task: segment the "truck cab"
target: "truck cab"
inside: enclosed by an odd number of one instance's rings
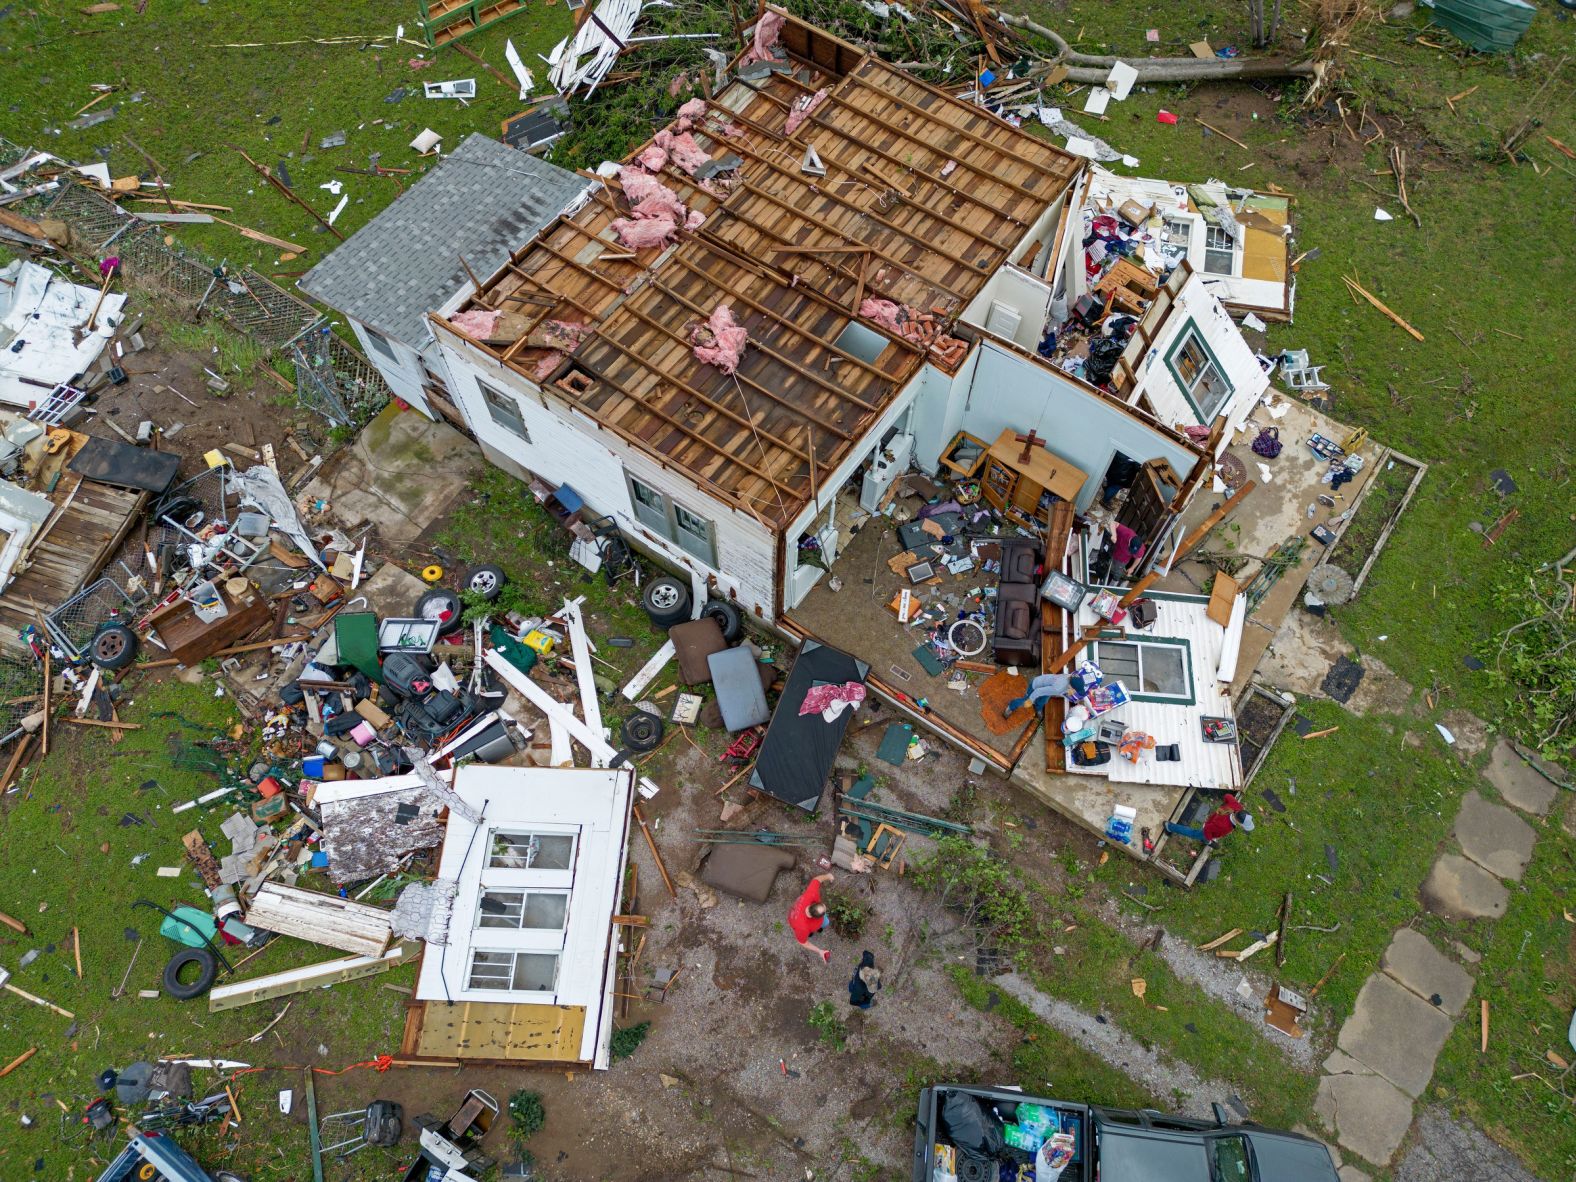
[[[1219,1105],[1213,1122],[1169,1115],[1153,1110],[1116,1109],[1031,1096],[1011,1087],[943,1085],[923,1089],[918,1100],[912,1182],[997,1182],[1003,1165],[1030,1165],[1049,1132],[1072,1136],[1072,1154],[1056,1182],[1305,1182],[1339,1182],[1336,1167],[1326,1146],[1310,1137],[1251,1124],[1229,1125]]]
[[[97,1182],[245,1182],[238,1176],[226,1170],[211,1174],[205,1170],[173,1140],[157,1132],[134,1133],[127,1145],[98,1178]]]

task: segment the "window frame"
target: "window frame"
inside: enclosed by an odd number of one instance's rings
[[[1197,692],[1191,658],[1191,645],[1186,639],[1154,637],[1135,638],[1129,635],[1097,639],[1091,643],[1091,660],[1104,670],[1101,658],[1101,647],[1107,645],[1125,645],[1135,649],[1138,669],[1136,684],[1142,684],[1144,676],[1144,648],[1167,649],[1180,655],[1182,671],[1186,689],[1184,694],[1174,694],[1140,691],[1134,686],[1127,687],[1131,700],[1164,704],[1190,706],[1197,704]],[[1112,681],[1123,680],[1118,677],[1107,677]]]
[[[478,377],[476,383],[482,402],[492,424],[506,431],[527,444],[532,444],[532,439],[521,409],[518,398]],[[500,402],[504,409],[500,410]],[[507,416],[512,416],[511,422]]]
[[[1235,388],[1218,359],[1210,348],[1196,321],[1189,319],[1168,350],[1165,359],[1167,368],[1201,424],[1208,425],[1218,416],[1235,395]],[[1207,374],[1212,370],[1225,391],[1207,412],[1197,399],[1196,392],[1204,385]],[[1191,382],[1184,374],[1178,363],[1178,357],[1190,344],[1195,345],[1204,358]]]
[[[562,831],[511,825],[505,825],[488,830],[488,848],[486,870],[509,872],[567,873],[574,874],[579,851],[579,834],[578,830]],[[529,864],[521,866],[503,864],[494,860],[500,856],[492,849],[498,838],[503,835],[538,839],[546,837],[567,839],[570,843],[568,865],[564,867],[547,867]]]
[[[626,479],[632,514],[637,522],[711,568],[717,569],[716,527],[713,520],[674,500],[672,496],[626,471]],[[696,529],[681,522],[680,513],[704,528]],[[648,494],[654,503],[642,498],[642,493]]]
[[[391,339],[385,334],[364,323],[360,326],[367,339],[370,349],[392,365],[397,366],[402,366],[403,362]]]
[[[555,995],[561,971],[563,955],[561,950],[482,948],[472,947],[467,967],[465,990],[492,993],[526,993],[541,996]],[[515,985],[521,957],[549,957],[553,962],[552,979],[548,987],[541,989],[529,989]],[[478,984],[476,979],[477,959],[483,957],[510,957],[503,985]],[[503,965],[493,964],[486,967],[493,969],[503,969]]]
[[[475,926],[476,930],[528,933],[563,933],[567,931],[571,890],[510,885],[508,886],[482,887],[478,897]],[[552,897],[563,900],[563,916],[557,926],[544,926],[525,922],[533,895]],[[510,896],[518,896],[518,913],[513,922],[485,922],[500,917],[499,913],[487,911],[485,903],[489,896]]]
[[[1235,240],[1229,232],[1222,227],[1205,222],[1204,245],[1204,264],[1203,269],[1206,274],[1230,277],[1236,275],[1236,259],[1237,245]],[[1227,258],[1225,270],[1219,270],[1210,264],[1212,256],[1218,259],[1222,254]],[[1217,237],[1225,242],[1223,246],[1217,241]]]

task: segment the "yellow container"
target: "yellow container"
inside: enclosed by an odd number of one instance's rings
[[[556,638],[538,629],[532,629],[521,639],[522,643],[544,657],[550,656],[557,643]]]

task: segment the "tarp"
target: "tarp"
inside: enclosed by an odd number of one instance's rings
[[[811,813],[816,809],[853,711],[844,709],[833,722],[827,722],[818,712],[801,716],[798,712],[807,692],[816,685],[864,682],[870,665],[842,651],[813,640],[806,640],[799,652],[769,724],[750,783],[752,787]]]

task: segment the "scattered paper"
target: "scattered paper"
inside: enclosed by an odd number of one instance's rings
[[[1089,92],[1082,110],[1086,113],[1099,115],[1105,112],[1112,97],[1112,92],[1104,87],[1092,87]]]
[[[336,196],[340,195],[344,183],[336,178],[320,185],[320,188],[324,189]]]
[[[1267,324],[1254,314],[1250,312],[1243,318],[1242,327],[1253,331],[1261,332],[1266,331]]]
[[[1138,70],[1127,63],[1118,61],[1112,67],[1106,83],[1116,100],[1121,101],[1127,98],[1138,78]]]
[[[1291,402],[1280,402],[1272,405],[1266,405],[1265,409],[1272,418],[1279,419],[1285,416],[1289,411],[1291,406]]]
[[[524,64],[511,40],[506,40],[505,53],[506,59],[520,86],[519,97],[521,101],[526,100],[534,87],[534,81],[532,73]]]
[[[1096,154],[1095,144],[1090,140],[1082,137],[1073,136],[1069,138],[1066,144],[1066,151],[1073,155],[1094,159]]]
[[[1454,735],[1448,728],[1441,724],[1437,723],[1435,725],[1436,729],[1447,744],[1452,745],[1456,744],[1456,739]]]
[[[1258,462],[1257,465],[1260,475],[1261,482],[1267,484],[1273,482],[1274,477],[1270,468],[1264,462]]]
[[[108,189],[112,183],[107,163],[101,161],[90,165],[76,166],[74,170],[98,182],[102,188]]]
[[[1128,167],[1137,167],[1140,162],[1139,158],[1130,155],[1124,154],[1121,158],[1123,164]]]
[[[1160,40],[1160,31],[1156,28],[1151,28],[1146,31],[1146,40],[1151,43],[1158,43]]]
[[[1393,216],[1383,209],[1376,207],[1374,214],[1374,220],[1384,222],[1393,220]]]
[[[340,197],[340,201],[328,215],[326,219],[327,223],[332,226],[345,207],[348,205],[349,199],[348,194]]]

